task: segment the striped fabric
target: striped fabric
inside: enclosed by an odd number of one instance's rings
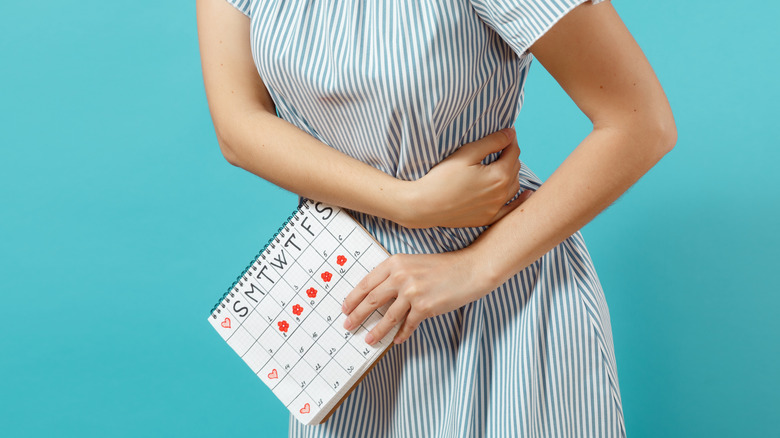
[[[460,146],[513,124],[523,103],[523,87],[532,58],[526,49],[572,8],[589,0],[441,1],[310,1],[226,0],[250,18],[252,57],[281,117],[329,145],[404,181],[417,179]],[[453,312],[425,320],[407,342],[392,348],[325,424],[305,427],[290,417],[290,437],[481,437],[490,436],[557,437],[617,437],[626,436],[607,302],[579,231],[488,295]],[[391,253],[435,253],[465,248],[483,231],[485,227],[408,229],[386,220],[353,211],[356,217]],[[518,177],[523,190],[538,188],[541,182],[524,164]]]

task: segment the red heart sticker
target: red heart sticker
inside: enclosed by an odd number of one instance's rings
[[[284,332],[286,333],[289,327],[289,323],[287,321],[283,320],[277,323],[280,331]]]
[[[313,286],[306,291],[308,297],[313,298],[315,298],[317,294],[317,291]]]
[[[327,282],[331,281],[332,278],[332,274],[329,272],[327,271],[321,274],[321,279],[322,277],[323,281]]]
[[[309,403],[305,403],[304,407],[300,409],[300,413],[305,414],[310,412],[310,405]]]
[[[347,258],[345,256],[341,255],[340,254],[337,258],[337,264],[341,266],[345,266],[343,265],[347,262]]]
[[[271,371],[273,372],[268,373],[268,378],[271,379],[276,379],[278,378],[278,374],[276,369],[275,368]]]
[[[300,316],[303,310],[303,307],[298,304],[297,304],[292,307],[292,312],[296,315]]]
[[[231,328],[231,323],[229,318],[227,317],[222,321],[221,326],[224,328]]]

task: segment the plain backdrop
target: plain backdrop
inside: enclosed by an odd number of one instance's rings
[[[197,40],[194,1],[44,1],[0,3],[0,289],[2,305],[0,344],[0,427],[8,437],[285,436],[288,412],[206,322],[210,308],[296,205],[296,197],[225,161],[217,145],[204,93]],[[626,426],[630,437],[764,437],[780,430],[779,251],[780,206],[777,73],[778,3],[745,4],[715,0],[637,2],[614,0],[614,5],[646,53],[668,95],[680,131],[676,148],[619,200],[583,230],[609,305]],[[536,60],[526,87],[525,106],[516,124],[524,162],[542,178],[546,178],[589,131],[588,121]]]

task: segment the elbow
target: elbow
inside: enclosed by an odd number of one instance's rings
[[[594,123],[594,130],[606,130],[617,134],[622,138],[625,144],[641,155],[649,163],[656,163],[674,148],[677,142],[677,127],[670,111],[665,112],[659,112],[642,117],[637,117],[605,119]]]
[[[642,146],[648,154],[648,158],[655,162],[659,160],[673,149],[677,142],[677,131],[675,122],[671,112],[668,112],[645,118],[640,122],[634,125],[633,136]]]
[[[664,155],[672,150],[675,146],[677,142],[677,130],[674,118],[670,111],[669,113],[659,118],[655,126],[658,147]]]
[[[220,149],[221,153],[228,163],[236,167],[240,167],[238,156],[236,154],[231,148],[226,140],[221,136],[217,134],[217,139]]]

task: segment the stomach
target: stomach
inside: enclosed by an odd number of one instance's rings
[[[349,209],[345,209],[359,223],[391,254],[428,254],[454,251],[465,248],[480,236],[489,226],[471,227],[449,227],[407,228],[387,219]],[[526,190],[537,190],[542,182],[523,162],[518,177],[521,187],[516,196]]]

